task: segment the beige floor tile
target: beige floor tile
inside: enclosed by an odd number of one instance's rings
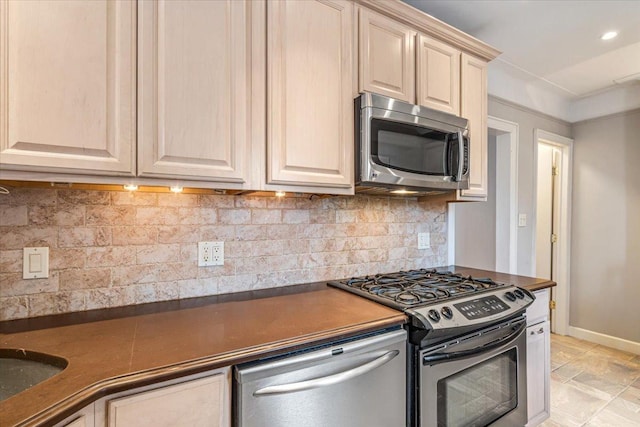
[[[572,364],[583,369],[583,371],[602,378],[610,382],[620,384],[626,386],[634,382],[640,374],[640,370],[636,369],[628,364],[626,360],[620,360],[608,357],[601,357],[590,352],[585,355],[573,361]]]
[[[578,339],[573,337],[553,334],[552,337],[552,342],[562,344],[562,345],[576,349],[576,350],[587,351],[597,346],[597,344],[591,342]]]
[[[638,427],[640,424],[622,417],[615,412],[609,409],[605,408],[593,417],[590,421],[585,424],[585,427]]]
[[[584,423],[607,404],[607,400],[599,398],[571,384],[552,382],[551,395],[551,412],[554,416],[554,419],[560,416],[569,417],[579,423]]]
[[[598,345],[589,350],[587,354],[592,355],[597,355],[601,357],[605,357],[614,358],[620,360],[626,360],[630,361],[635,358],[636,355],[632,353],[620,350],[607,347],[600,345]]]
[[[572,416],[571,415],[552,411],[549,418],[543,422],[540,426],[543,427],[578,427],[584,424]]]
[[[624,390],[628,386],[614,382],[608,380],[608,377],[597,376],[589,372],[583,372],[573,377],[569,382],[582,390],[604,400],[611,400]]]
[[[562,382],[566,382],[584,371],[584,368],[572,362],[569,362],[552,371],[552,377],[554,377]]]
[[[575,348],[569,347],[561,343],[555,343],[551,348],[551,361],[557,365],[562,365],[568,362],[586,354],[586,352]]]
[[[620,417],[630,422],[636,423],[635,426],[640,426],[640,404],[625,399],[621,397],[619,397],[611,401],[612,402],[607,405],[605,409],[609,411],[613,412]]]

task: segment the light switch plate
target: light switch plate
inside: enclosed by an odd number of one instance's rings
[[[526,227],[527,223],[527,216],[528,215],[520,213],[518,217],[518,226],[521,227]]]
[[[49,247],[34,247],[32,248],[23,248],[23,279],[49,278]]]
[[[430,248],[430,233],[418,233],[418,249],[426,249]]]

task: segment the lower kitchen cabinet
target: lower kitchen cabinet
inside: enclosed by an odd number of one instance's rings
[[[219,369],[116,393],[102,398],[55,425],[54,427],[209,427],[229,427],[231,422],[231,399],[230,367]]]
[[[95,423],[95,404],[92,403],[86,407],[72,415],[68,417],[62,421],[54,425],[54,427],[94,427]]]
[[[526,332],[527,336],[527,404],[528,420],[527,427],[537,426],[549,417],[550,413],[550,323],[548,319],[548,301],[549,289],[535,292],[536,302],[527,311],[528,320],[537,323],[529,324]],[[541,309],[544,309],[544,316],[540,317]]]

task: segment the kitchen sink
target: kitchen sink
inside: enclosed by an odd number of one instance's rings
[[[0,349],[0,401],[4,400],[25,390],[63,371],[69,363],[63,358],[22,349]]]

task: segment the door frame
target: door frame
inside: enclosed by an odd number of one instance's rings
[[[534,156],[533,161],[535,173],[537,178],[538,148],[540,143],[553,146],[561,152],[562,156],[558,178],[559,194],[557,207],[558,213],[557,241],[553,256],[555,281],[558,285],[554,290],[556,308],[552,319],[552,331],[565,336],[569,331],[570,260],[571,248],[571,209],[573,148],[574,140],[569,138],[536,128],[534,132]],[[536,239],[532,238],[532,275],[535,276],[536,256]],[[537,204],[533,203],[533,210],[534,220],[532,226],[532,236],[536,236],[537,220]],[[537,197],[538,186],[537,179],[533,179],[533,197]]]
[[[518,274],[517,270],[518,250],[517,252],[518,214],[518,164],[519,142],[519,127],[518,123],[509,121],[496,117],[488,116],[487,125],[487,132],[491,129],[503,133],[497,137],[505,141],[500,143],[508,143],[510,148],[510,158],[509,177],[510,181],[509,200],[509,260],[508,262],[509,268],[508,274]],[[447,215],[448,233],[447,237],[448,243],[448,265],[455,265],[455,207],[457,203],[449,203]],[[484,203],[482,202],[468,202],[471,203]]]
[[[518,254],[517,248],[518,224],[518,166],[519,144],[519,124],[495,117],[489,116],[487,121],[488,129],[496,130],[503,134],[497,136],[496,145],[501,144],[508,143],[510,150],[509,181],[509,241],[508,270],[508,274],[518,274],[517,268]],[[496,238],[496,265],[498,261],[499,243]]]

